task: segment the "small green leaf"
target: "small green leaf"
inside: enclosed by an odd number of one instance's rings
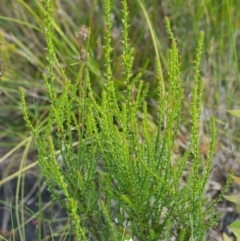
[[[240,228],[240,220],[238,220],[234,222],[229,225],[228,227],[233,228]]]
[[[223,233],[223,237],[224,241],[230,241],[232,240],[228,237],[226,233]]]
[[[240,185],[240,178],[235,176],[232,176],[233,180],[238,184]]]
[[[240,229],[235,228],[231,228],[231,229],[236,237],[237,239],[237,241],[240,241]]]
[[[234,203],[239,204],[240,204],[240,196],[235,195],[229,196],[223,195],[224,198]]]
[[[227,112],[235,116],[240,117],[240,109],[238,110],[227,110]]]

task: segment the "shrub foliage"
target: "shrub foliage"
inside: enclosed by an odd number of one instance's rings
[[[123,12],[123,44],[122,63],[124,67],[123,75],[125,90],[120,93],[115,84],[111,67],[112,63],[111,30],[111,0],[105,0],[105,22],[106,26],[105,39],[105,84],[100,96],[96,97],[91,85],[92,81],[88,71],[87,39],[90,31],[82,26],[77,36],[80,56],[79,71],[76,75],[75,80],[69,80],[58,60],[55,48],[53,44],[51,28],[52,24],[50,0],[44,0],[46,8],[46,35],[48,55],[48,75],[44,76],[45,82],[48,92],[50,109],[44,126],[39,126],[37,120],[34,125],[29,116],[23,89],[20,90],[24,117],[27,124],[35,138],[38,150],[38,161],[49,189],[54,197],[66,208],[75,227],[75,234],[78,240],[121,240],[133,238],[137,240],[170,240],[170,236],[176,236],[178,240],[202,240],[208,228],[213,224],[214,218],[213,212],[215,202],[207,205],[207,201],[203,196],[208,178],[210,174],[216,132],[213,118],[210,123],[212,132],[209,152],[207,158],[202,157],[199,152],[199,117],[201,113],[201,102],[203,87],[203,82],[200,77],[200,65],[204,34],[200,33],[196,53],[194,85],[192,90],[191,103],[191,114],[192,126],[188,148],[182,155],[174,155],[173,148],[177,138],[182,114],[182,107],[183,91],[181,87],[181,78],[178,48],[170,26],[169,20],[165,18],[166,28],[172,43],[169,53],[168,81],[166,87],[162,75],[160,59],[156,57],[156,73],[158,84],[158,113],[156,128],[150,128],[146,99],[148,86],[141,78],[141,73],[133,74],[132,67],[134,59],[134,52],[131,47],[128,35],[129,26],[128,19],[128,10],[126,0],[122,0]],[[56,67],[61,73],[65,83],[59,95],[55,72]],[[35,118],[38,119],[38,107],[35,103]],[[188,170],[187,180],[183,180],[183,172]]]

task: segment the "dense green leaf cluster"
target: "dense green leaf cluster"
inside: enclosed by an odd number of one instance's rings
[[[45,127],[33,126],[29,117],[23,89],[21,89],[21,95],[24,117],[36,140],[38,151],[38,160],[49,189],[54,197],[68,210],[76,229],[77,240],[121,240],[133,238],[137,240],[169,240],[173,235],[179,240],[202,240],[207,230],[213,223],[214,202],[207,206],[207,201],[203,196],[208,178],[210,174],[215,138],[215,129],[214,120],[211,121],[212,135],[208,157],[204,159],[199,153],[199,119],[201,112],[201,103],[203,87],[203,82],[200,77],[200,63],[204,34],[200,32],[195,65],[195,76],[191,102],[192,133],[188,148],[182,156],[175,156],[173,150],[179,129],[182,113],[183,92],[181,88],[181,78],[179,58],[177,43],[173,35],[168,19],[165,20],[166,28],[172,43],[168,60],[168,71],[169,81],[165,87],[159,57],[156,58],[156,74],[158,81],[158,116],[156,129],[150,128],[146,99],[148,86],[141,78],[141,73],[133,75],[132,67],[134,59],[128,36],[128,11],[126,0],[122,0],[123,10],[123,44],[122,63],[125,69],[123,74],[125,89],[122,94],[117,93],[113,79],[111,67],[112,63],[111,28],[111,0],[106,0],[105,5],[106,26],[104,51],[106,72],[105,77],[105,87],[102,91],[100,98],[96,98],[91,85],[91,81],[86,63],[87,59],[79,63],[80,67],[75,80],[69,80],[58,61],[52,40],[50,0],[44,0],[46,7],[46,36],[48,48],[48,62],[49,74],[44,77],[51,104],[51,108]],[[61,71],[64,84],[61,94],[56,94],[55,87],[55,75],[54,70],[56,66]],[[186,181],[182,180],[183,173],[187,168],[188,176]]]

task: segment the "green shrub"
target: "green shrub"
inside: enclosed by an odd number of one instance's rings
[[[86,40],[89,33],[86,27],[82,27],[77,36],[80,49],[80,66],[75,80],[69,80],[59,62],[52,40],[50,0],[44,0],[46,7],[46,35],[48,54],[48,69],[49,74],[44,77],[50,100],[51,107],[44,126],[38,126],[38,121],[33,125],[29,117],[23,89],[21,89],[21,96],[24,119],[35,138],[38,150],[38,161],[44,175],[48,187],[52,194],[68,211],[75,228],[75,234],[78,240],[121,240],[133,238],[140,240],[169,240],[173,235],[179,240],[202,240],[208,228],[212,226],[215,218],[214,213],[214,203],[209,204],[203,196],[208,178],[210,174],[215,140],[215,127],[213,118],[211,122],[212,135],[208,157],[206,161],[199,153],[199,136],[198,132],[203,86],[203,82],[200,77],[200,63],[204,34],[200,32],[196,58],[194,86],[192,90],[191,109],[192,126],[191,137],[188,148],[182,156],[174,157],[173,149],[177,136],[181,120],[183,91],[181,87],[181,78],[179,58],[177,44],[170,27],[169,19],[165,19],[166,27],[172,43],[169,55],[168,83],[165,87],[162,75],[160,59],[156,57],[156,74],[158,82],[158,110],[157,129],[150,128],[147,107],[145,100],[149,86],[141,79],[141,73],[133,75],[132,66],[134,59],[128,36],[128,12],[126,0],[122,0],[123,10],[123,44],[122,63],[125,70],[123,74],[125,90],[117,94],[111,66],[112,62],[111,31],[112,25],[110,19],[111,4],[109,0],[105,2],[106,29],[105,36],[105,84],[100,97],[96,97],[91,85],[92,81],[89,75],[87,63],[87,48]],[[61,71],[64,84],[61,94],[57,94],[56,76],[55,72],[56,68]],[[182,176],[187,167],[188,173],[187,181],[183,181]],[[38,119],[38,107],[35,103],[35,119]]]

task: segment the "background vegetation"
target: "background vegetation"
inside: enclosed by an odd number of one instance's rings
[[[216,2],[210,1],[165,0],[161,1],[129,1],[130,41],[132,46],[135,50],[134,73],[143,72],[143,79],[149,82],[148,104],[151,128],[156,129],[156,85],[154,67],[154,58],[158,53],[163,65],[163,76],[166,83],[168,82],[167,67],[168,50],[170,46],[170,41],[164,27],[164,17],[169,17],[180,51],[181,65],[184,93],[184,118],[175,149],[176,153],[181,153],[189,140],[190,116],[189,110],[191,91],[193,84],[193,64],[196,46],[200,30],[205,31],[205,38],[203,58],[201,72],[205,82],[201,126],[202,141],[201,148],[202,154],[206,154],[208,147],[209,120],[213,114],[217,120],[218,141],[215,152],[224,149],[231,155],[237,152],[239,144],[238,129],[238,124],[235,118],[227,114],[226,109],[239,108],[239,89],[238,56],[237,52],[239,48],[238,38],[240,22],[238,8],[240,4],[237,0]],[[32,138],[22,117],[19,90],[20,86],[27,89],[26,95],[31,117],[35,119],[35,102],[39,103],[39,126],[44,125],[49,108],[49,101],[47,97],[42,74],[47,73],[46,42],[44,37],[45,25],[44,19],[45,11],[41,1],[1,0],[0,5],[0,34],[2,43],[1,54],[3,61],[2,67],[1,94],[0,132],[2,157],[0,159],[3,172],[0,185],[21,175],[38,176],[35,167],[37,158]],[[104,16],[104,2],[99,0],[91,1],[57,1],[52,1],[54,23],[54,43],[56,47],[59,61],[65,69],[67,75],[74,78],[78,69],[79,55],[78,43],[75,36],[80,26],[85,25],[90,28],[91,32],[88,44],[89,59],[88,63],[95,93],[99,94],[104,84],[103,46]],[[121,63],[121,45],[122,17],[120,1],[113,1],[113,12],[111,16],[113,25],[113,72],[118,83],[119,92],[123,88],[120,74],[123,70]],[[23,213],[28,215],[29,220],[22,222],[23,216],[19,216],[18,222],[23,226],[34,220],[34,215],[19,204],[19,198],[23,200],[27,190],[21,189],[20,180],[16,185],[15,191],[19,195],[14,195],[15,199],[14,208],[20,209]],[[60,90],[64,83],[60,72],[56,79]],[[43,209],[51,203],[47,202],[43,204]],[[37,184],[42,185],[40,176]],[[1,201],[6,205],[4,197]],[[230,157],[226,155],[226,159]]]

